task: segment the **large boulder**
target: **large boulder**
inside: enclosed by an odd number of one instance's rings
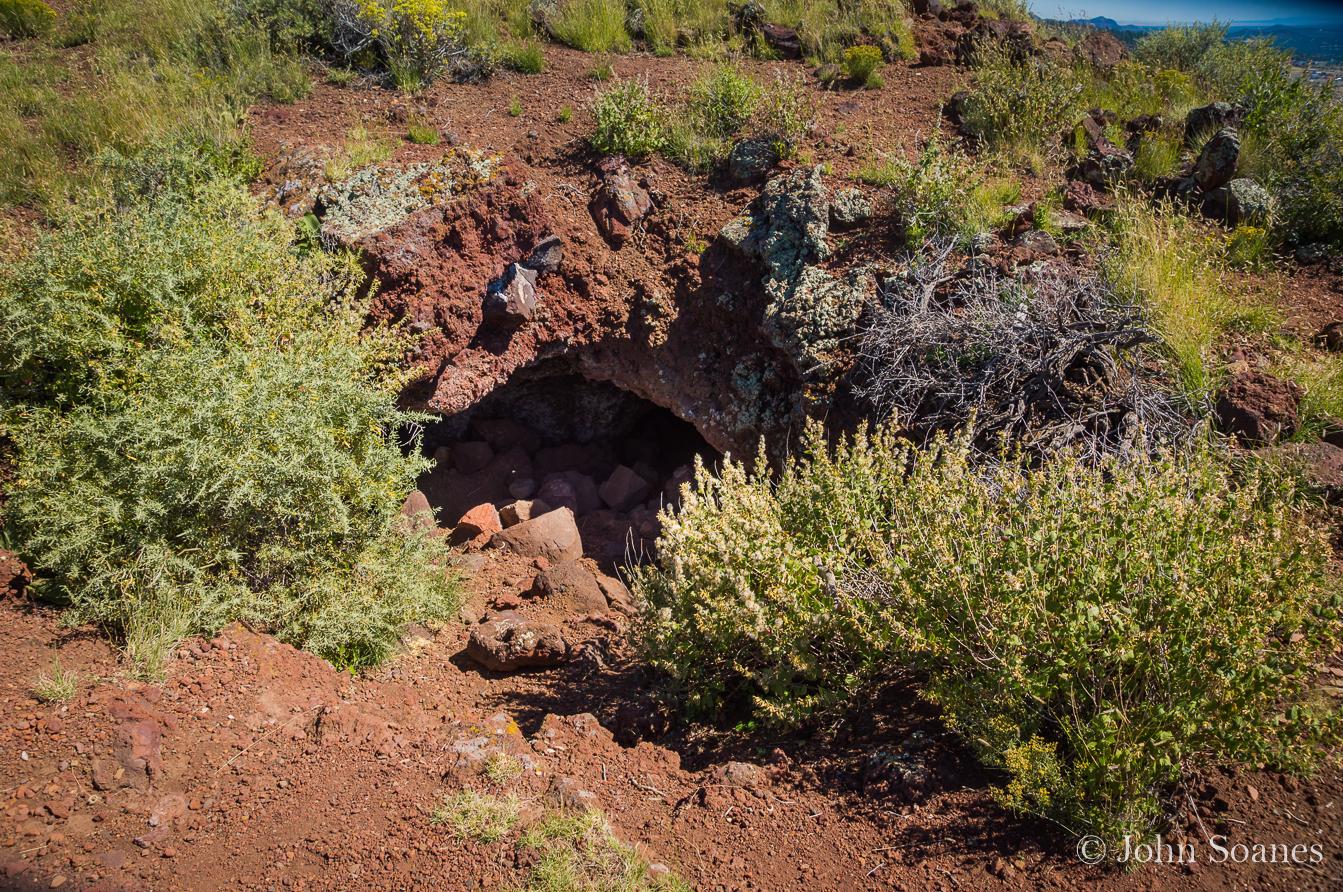
[[[1248,371],[1234,374],[1217,394],[1215,416],[1220,429],[1248,446],[1260,446],[1269,444],[1282,437],[1288,437],[1296,431],[1299,423],[1298,411],[1303,390],[1294,382],[1281,380],[1262,372]]]
[[[552,624],[530,620],[512,611],[505,611],[490,618],[472,628],[466,649],[466,656],[487,669],[498,672],[509,672],[527,668],[545,668],[563,663],[569,657],[569,647],[558,627]]]
[[[573,511],[567,507],[561,507],[495,533],[490,540],[491,544],[528,557],[544,557],[552,561],[575,560],[583,556],[583,545]]]
[[[589,205],[590,212],[603,236],[616,248],[620,248],[632,233],[636,225],[651,211],[653,206],[651,196],[635,177],[626,159],[622,156],[610,156],[601,160],[598,165],[598,187]]]
[[[1240,150],[1240,139],[1235,131],[1225,127],[1212,137],[1203,147],[1196,162],[1193,177],[1199,188],[1205,192],[1209,192],[1227,184],[1234,178]]]

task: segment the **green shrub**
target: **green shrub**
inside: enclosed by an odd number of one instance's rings
[[[811,720],[819,709],[862,708],[871,684],[916,669],[926,696],[987,764],[1008,773],[1000,798],[1010,807],[1050,816],[1077,833],[1148,834],[1159,824],[1164,794],[1188,772],[1223,760],[1301,767],[1337,736],[1338,714],[1307,695],[1316,666],[1338,645],[1340,597],[1323,531],[1299,511],[1287,484],[1256,467],[1235,469],[1208,445],[1177,452],[1141,452],[1089,464],[1066,452],[1037,463],[1006,453],[984,466],[971,460],[971,433],[915,450],[886,430],[829,448],[815,429],[801,456],[789,462],[776,483],[727,460],[719,477],[698,469],[678,512],[664,512],[658,566],[635,570],[635,585],[647,604],[637,636],[644,654],[666,676],[669,692],[694,714],[788,725]]]
[[[852,82],[869,86],[872,78],[885,63],[881,51],[877,47],[869,45],[859,45],[850,47],[844,51],[841,64],[846,77]]]
[[[989,182],[981,169],[963,154],[941,140],[935,131],[914,163],[900,157],[866,165],[857,172],[859,181],[891,189],[892,208],[911,248],[931,238],[949,236],[964,241],[996,224],[1003,205],[1014,194],[1019,195],[1019,185],[1006,181]]]
[[[190,161],[119,164],[114,200],[82,210],[48,236],[0,282],[0,331],[14,350],[5,356],[6,427],[18,447],[18,478],[9,495],[7,526],[29,562],[47,577],[76,620],[96,622],[123,638],[130,660],[154,673],[178,638],[243,618],[346,667],[369,665],[391,653],[406,622],[439,621],[456,608],[456,588],[444,570],[442,542],[405,529],[398,509],[426,462],[402,451],[419,419],[395,408],[404,377],[393,371],[409,340],[385,329],[365,330],[365,306],[355,298],[362,276],[352,260],[292,250],[290,223],[264,214],[239,183],[210,178]]]
[[[735,135],[745,127],[755,112],[764,92],[759,84],[734,64],[722,64],[698,78],[690,87],[687,94],[687,112],[694,122],[695,129],[706,136],[725,138]]]
[[[1140,38],[1134,49],[1134,58],[1157,69],[1175,69],[1191,73],[1214,47],[1222,45],[1225,41],[1227,30],[1223,25],[1213,25],[1172,26],[1153,31]]]
[[[376,47],[397,87],[408,92],[417,92],[441,74],[453,60],[465,53],[466,13],[449,6],[446,0],[331,0],[330,6],[334,22],[336,47],[349,59]]]
[[[659,150],[665,143],[662,121],[645,82],[633,79],[616,81],[610,88],[598,94],[593,108],[596,125],[591,141],[594,148],[604,154],[622,154],[632,159],[643,159]]]
[[[0,0],[0,31],[13,38],[26,38],[39,36],[51,32],[56,20],[56,12],[42,0]]]
[[[1071,70],[1039,58],[1017,59],[1007,48],[994,44],[981,44],[976,54],[974,89],[966,99],[961,114],[963,129],[980,144],[1013,160],[1038,160],[1058,152],[1060,135],[1076,124],[1084,89]]]
[[[556,39],[574,48],[593,53],[626,52],[630,47],[630,39],[625,25],[626,9],[623,0],[564,0],[550,29]]]

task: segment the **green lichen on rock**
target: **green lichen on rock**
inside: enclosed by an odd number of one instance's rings
[[[349,178],[322,190],[316,205],[323,237],[347,244],[393,227],[419,209],[448,200],[484,185],[497,169],[499,159],[479,152],[454,148],[449,150],[439,162],[402,165],[391,164],[370,166],[359,171]]]
[[[859,314],[875,283],[871,273],[861,268],[839,277],[817,265],[829,256],[828,235],[832,211],[829,193],[823,182],[821,167],[796,170],[772,179],[747,213],[726,224],[719,236],[728,245],[760,263],[766,273],[762,283],[768,300],[762,319],[762,333],[787,356],[795,371],[808,383],[826,381],[829,368],[844,339],[853,333]]]
[[[875,287],[875,277],[865,268],[854,268],[841,277],[815,266],[804,267],[798,278],[790,283],[772,282],[767,286],[771,299],[765,310],[764,329],[772,342],[790,357],[806,381],[829,378],[829,367],[840,352],[842,343],[853,334],[864,304]]]

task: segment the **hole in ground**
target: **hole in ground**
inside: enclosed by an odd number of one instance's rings
[[[523,369],[468,411],[436,421],[424,434],[425,451],[437,464],[420,478],[419,487],[438,512],[439,523],[450,528],[471,508],[487,502],[501,509],[517,501],[540,502],[547,508],[570,507],[576,516],[586,555],[607,567],[649,557],[658,532],[657,512],[674,498],[681,482],[687,480],[696,454],[711,462],[717,455],[693,426],[664,408],[610,383],[590,380],[572,371],[572,365],[556,360]]]

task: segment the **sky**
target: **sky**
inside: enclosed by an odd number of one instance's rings
[[[1179,22],[1215,20],[1232,23],[1287,20],[1289,24],[1328,24],[1343,26],[1343,2],[1323,2],[1319,0],[1282,0],[1275,2],[1260,0],[1193,0],[1189,2],[1172,2],[1160,0],[1028,0],[1033,12],[1041,17],[1066,19],[1105,16],[1124,24],[1164,24]]]

